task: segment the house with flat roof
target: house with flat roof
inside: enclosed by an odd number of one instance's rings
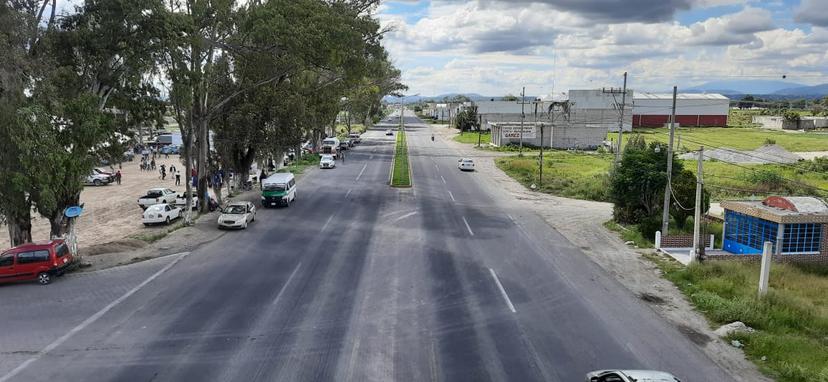
[[[731,254],[744,256],[761,255],[764,242],[768,241],[774,244],[774,259],[780,261],[812,261],[828,263],[828,205],[823,200],[813,197],[791,197],[771,196],[761,201],[724,201],[720,203],[724,211],[723,242],[723,250]]]

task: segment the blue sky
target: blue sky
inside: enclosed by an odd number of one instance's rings
[[[749,79],[781,79],[783,73],[792,83],[815,84],[828,82],[828,15],[822,0],[541,0],[411,1],[385,1],[376,11],[383,25],[393,29],[386,35],[385,45],[413,93],[429,95],[452,92],[474,92],[489,95],[517,93],[523,85],[530,94],[545,94],[576,88],[619,86],[623,71],[630,71],[630,85],[641,89],[669,91],[674,84],[681,88],[716,80]]]

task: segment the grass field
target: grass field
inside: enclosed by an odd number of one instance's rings
[[[658,256],[649,256],[661,269],[667,279],[671,280],[708,319],[715,326],[739,320],[758,331],[753,333],[733,335],[727,339],[742,341],[746,355],[765,373],[781,382],[824,381],[828,378],[828,266],[796,266],[776,263],[772,265],[769,294],[761,299],[757,297],[759,263],[723,262],[709,262],[702,265],[696,264],[686,267]]]
[[[395,154],[392,172],[391,187],[410,187],[411,183],[406,138],[404,130],[397,130],[396,141]]]
[[[304,154],[302,158],[297,161],[291,163],[287,166],[278,170],[278,172],[290,172],[296,174],[296,175],[301,174],[309,167],[314,166],[318,166],[321,158],[319,154]]]
[[[454,140],[461,143],[472,144],[478,144],[478,132],[474,131],[465,131],[467,132],[462,132],[458,135],[454,137]],[[488,145],[491,141],[491,136],[490,132],[482,132],[480,135],[480,145]]]
[[[542,186],[538,178],[538,152],[525,153],[524,157],[510,156],[496,159],[497,166],[527,187],[534,184],[542,191],[551,194],[579,199],[602,201],[608,201],[608,173],[613,161],[613,154],[584,153],[561,151],[551,151],[544,154],[544,178]],[[771,194],[801,194],[808,195],[828,193],[810,188],[817,187],[828,191],[828,173],[809,171],[801,171],[788,166],[776,165],[745,165],[740,168],[724,162],[706,161],[704,164],[705,182],[714,202],[730,198],[761,197]],[[761,175],[770,172],[795,182],[781,180],[781,184],[765,183]],[[696,162],[691,160],[681,161],[686,169],[696,172]]]
[[[684,150],[688,151],[697,150],[702,143],[706,148],[719,147],[725,147],[742,150],[752,150],[760,147],[770,140],[789,151],[828,151],[828,134],[817,132],[808,132],[804,133],[775,131],[755,128],[677,128],[674,142],[678,151]],[[624,133],[624,145],[633,134],[641,134],[647,142],[656,141],[667,143],[669,136],[669,130],[664,128],[637,128],[631,133]],[[617,134],[609,134],[607,139],[617,139]]]

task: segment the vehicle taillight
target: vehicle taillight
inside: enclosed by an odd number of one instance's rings
[[[59,265],[57,264],[59,263],[55,262],[54,261],[53,266],[57,267]]]

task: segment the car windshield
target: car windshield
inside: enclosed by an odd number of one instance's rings
[[[324,155],[326,156],[322,156],[321,160],[326,161],[333,160],[333,156],[329,155]]]
[[[287,187],[286,186],[285,184],[266,184],[262,187],[264,191],[285,191]]]
[[[151,190],[153,191],[149,191],[147,194],[148,197],[157,197],[162,196],[162,192],[159,190]]]
[[[164,210],[165,206],[166,205],[160,204],[159,205],[155,205],[151,206],[147,209],[147,211],[154,212],[159,212]]]
[[[232,205],[230,206],[224,210],[224,213],[229,214],[243,214],[246,212],[246,208],[244,206],[238,205]]]

